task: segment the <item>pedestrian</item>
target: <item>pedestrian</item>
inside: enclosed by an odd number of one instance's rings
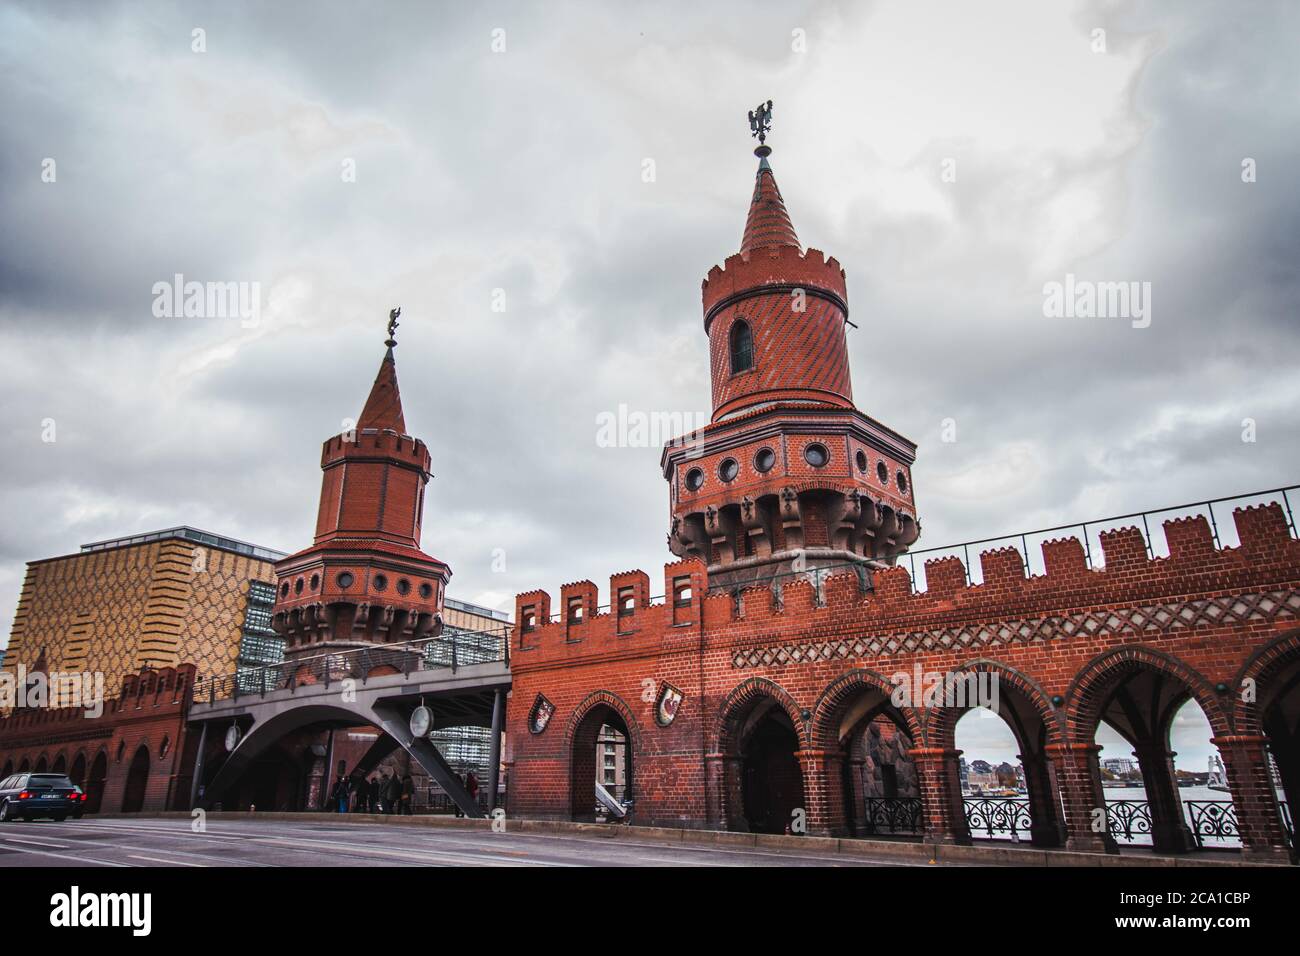
[[[346,813],[348,808],[349,792],[348,783],[342,774],[339,774],[332,792],[332,796],[335,802],[338,813]]]
[[[367,798],[369,813],[379,813],[380,795],[380,784],[377,775],[372,773],[367,786]]]
[[[383,804],[383,812],[389,816],[396,812],[398,799],[400,795],[400,781],[395,772],[391,775],[385,773],[381,788],[381,793]]]
[[[475,775],[472,771],[468,771],[466,777],[466,788],[473,802],[477,803],[477,799],[479,788],[479,784]]]
[[[399,809],[399,813],[406,815],[412,815],[412,807],[415,790],[412,775],[408,772],[402,777]]]
[[[350,779],[352,795],[351,812],[356,813],[360,813],[365,812],[367,799],[367,788],[364,776],[358,773]]]
[[[386,814],[389,812],[389,789],[390,779],[388,771],[384,770],[382,773],[379,784],[379,800],[380,798],[379,812]]]

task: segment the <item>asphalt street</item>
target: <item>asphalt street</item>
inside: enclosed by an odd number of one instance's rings
[[[82,866],[89,867],[211,867],[234,866],[312,867],[359,866],[540,866],[563,867],[600,866],[899,866],[899,860],[872,859],[794,850],[686,845],[579,835],[496,833],[489,830],[449,829],[333,821],[325,814],[320,821],[208,820],[205,832],[193,832],[188,818],[105,818],[57,823],[45,821],[0,823],[0,867]]]

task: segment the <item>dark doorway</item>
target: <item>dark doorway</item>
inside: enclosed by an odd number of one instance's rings
[[[99,812],[101,808],[107,774],[107,761],[106,752],[101,750],[93,762],[87,779],[83,787],[87,795],[87,812],[92,813]]]
[[[125,786],[122,807],[122,812],[127,813],[140,812],[143,808],[148,780],[150,759],[148,749],[142,745],[137,750],[130,764]]]
[[[801,767],[796,756],[799,744],[798,737],[788,716],[782,708],[772,706],[762,718],[743,745],[743,798],[745,818],[751,832],[784,834],[792,823],[794,811],[804,806],[804,793]]]

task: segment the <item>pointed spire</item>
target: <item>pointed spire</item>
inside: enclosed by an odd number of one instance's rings
[[[396,323],[394,314],[390,320],[388,347],[376,378],[357,424],[357,429],[391,429],[400,434],[406,434],[406,430],[396,372],[393,348],[396,344],[393,338],[393,333]]]
[[[783,245],[801,248],[798,238],[767,159],[771,148],[761,145],[755,152],[760,158],[753,196],[742,240],[741,253],[748,253],[759,247],[774,245]]]

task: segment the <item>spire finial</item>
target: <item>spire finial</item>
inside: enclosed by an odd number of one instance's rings
[[[390,349],[396,346],[395,331],[399,324],[398,319],[401,313],[401,307],[396,307],[390,311],[389,319],[387,328],[388,338],[385,343]]]
[[[757,138],[760,144],[755,150],[755,155],[764,158],[771,154],[771,148],[765,145],[766,133],[770,131],[773,102],[769,100],[761,104],[754,110],[749,112],[748,116],[751,129],[751,135]]]

